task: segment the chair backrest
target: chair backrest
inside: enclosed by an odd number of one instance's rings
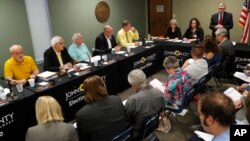
[[[207,78],[206,75],[204,76],[203,77],[199,79],[198,84],[196,90],[198,93],[200,92],[203,87],[204,89],[204,85],[205,86],[207,82]]]
[[[130,127],[118,135],[113,138],[112,141],[132,141],[133,127]]]
[[[145,118],[144,119],[141,125],[138,136],[138,140],[144,139],[146,137],[151,133],[158,127],[159,123],[159,115],[158,113],[153,115],[152,115]]]
[[[160,141],[157,136],[156,136],[154,132],[150,134],[147,140],[148,141]]]

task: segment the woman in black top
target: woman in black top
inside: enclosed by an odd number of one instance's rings
[[[183,40],[186,41],[192,42],[196,41],[194,42],[199,42],[203,41],[204,37],[204,32],[200,25],[200,23],[198,19],[197,18],[193,18],[190,20],[189,27],[186,31],[183,37]]]
[[[181,35],[182,37],[181,32],[181,31],[179,27],[177,25],[177,20],[175,19],[171,19],[170,22],[170,26],[168,27],[166,32],[165,35],[167,39],[181,39]]]

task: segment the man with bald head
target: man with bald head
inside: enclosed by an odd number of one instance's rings
[[[21,45],[19,45],[15,44],[10,47],[10,50],[11,58],[10,58],[5,62],[4,69],[4,77],[7,79],[11,80],[12,84],[26,84],[28,79],[31,78],[35,78],[38,73],[39,75],[39,71],[37,66],[35,62],[31,56],[25,56],[23,53],[23,49]]]
[[[105,51],[105,53],[110,53],[112,49],[113,47],[115,51],[119,51],[120,49],[120,48],[117,44],[116,40],[113,34],[113,28],[111,27],[112,26],[106,25],[103,30],[103,32],[98,35],[95,41],[95,48],[101,50]],[[97,52],[96,54],[98,54]]]

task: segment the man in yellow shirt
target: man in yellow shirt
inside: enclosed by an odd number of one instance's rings
[[[124,20],[122,24],[122,28],[118,31],[117,36],[117,41],[119,45],[123,47],[134,46],[134,45],[137,46],[138,44],[138,42],[134,41],[139,39],[139,34],[137,30],[133,27],[132,26],[130,22],[126,20]]]
[[[17,44],[10,46],[10,53],[12,57],[8,59],[5,63],[4,68],[4,74],[5,78],[10,80],[12,84],[25,84],[27,83],[27,79],[31,78],[35,78],[38,73],[39,75],[39,71],[38,68],[36,64],[31,56],[24,56],[23,51],[23,49],[21,45],[15,45]]]

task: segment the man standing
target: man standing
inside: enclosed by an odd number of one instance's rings
[[[71,58],[73,58],[76,63],[80,62],[81,61],[85,60],[91,57],[91,55],[86,44],[83,43],[83,38],[81,34],[82,33],[75,33],[72,37],[73,43],[69,46],[68,53],[70,54]]]
[[[27,79],[31,78],[35,78],[38,73],[39,75],[39,71],[38,68],[33,59],[31,56],[24,56],[23,53],[23,49],[21,45],[15,45],[17,44],[10,46],[10,53],[12,57],[8,59],[5,63],[4,68],[4,74],[5,78],[11,80],[12,84],[25,84],[27,83]]]
[[[137,46],[138,44],[139,43],[134,41],[139,39],[139,34],[137,30],[133,27],[132,26],[130,22],[126,20],[124,20],[122,24],[122,28],[118,31],[117,36],[117,42],[120,46],[125,47],[131,46],[132,44],[132,46],[136,45]]]
[[[95,49],[103,50],[106,53],[111,53],[112,48],[116,49],[114,50],[119,52],[120,48],[117,44],[116,40],[113,34],[113,28],[111,27],[112,26],[106,25],[103,30],[103,32],[98,35],[95,41]],[[97,52],[94,54],[98,54]]]
[[[224,3],[220,3],[218,7],[218,13],[216,13],[212,15],[209,28],[212,30],[212,34],[214,38],[215,36],[215,31],[220,28],[226,28],[228,32],[228,36],[229,40],[230,38],[229,30],[233,28],[233,15],[231,13],[227,12],[225,12],[226,6]]]

